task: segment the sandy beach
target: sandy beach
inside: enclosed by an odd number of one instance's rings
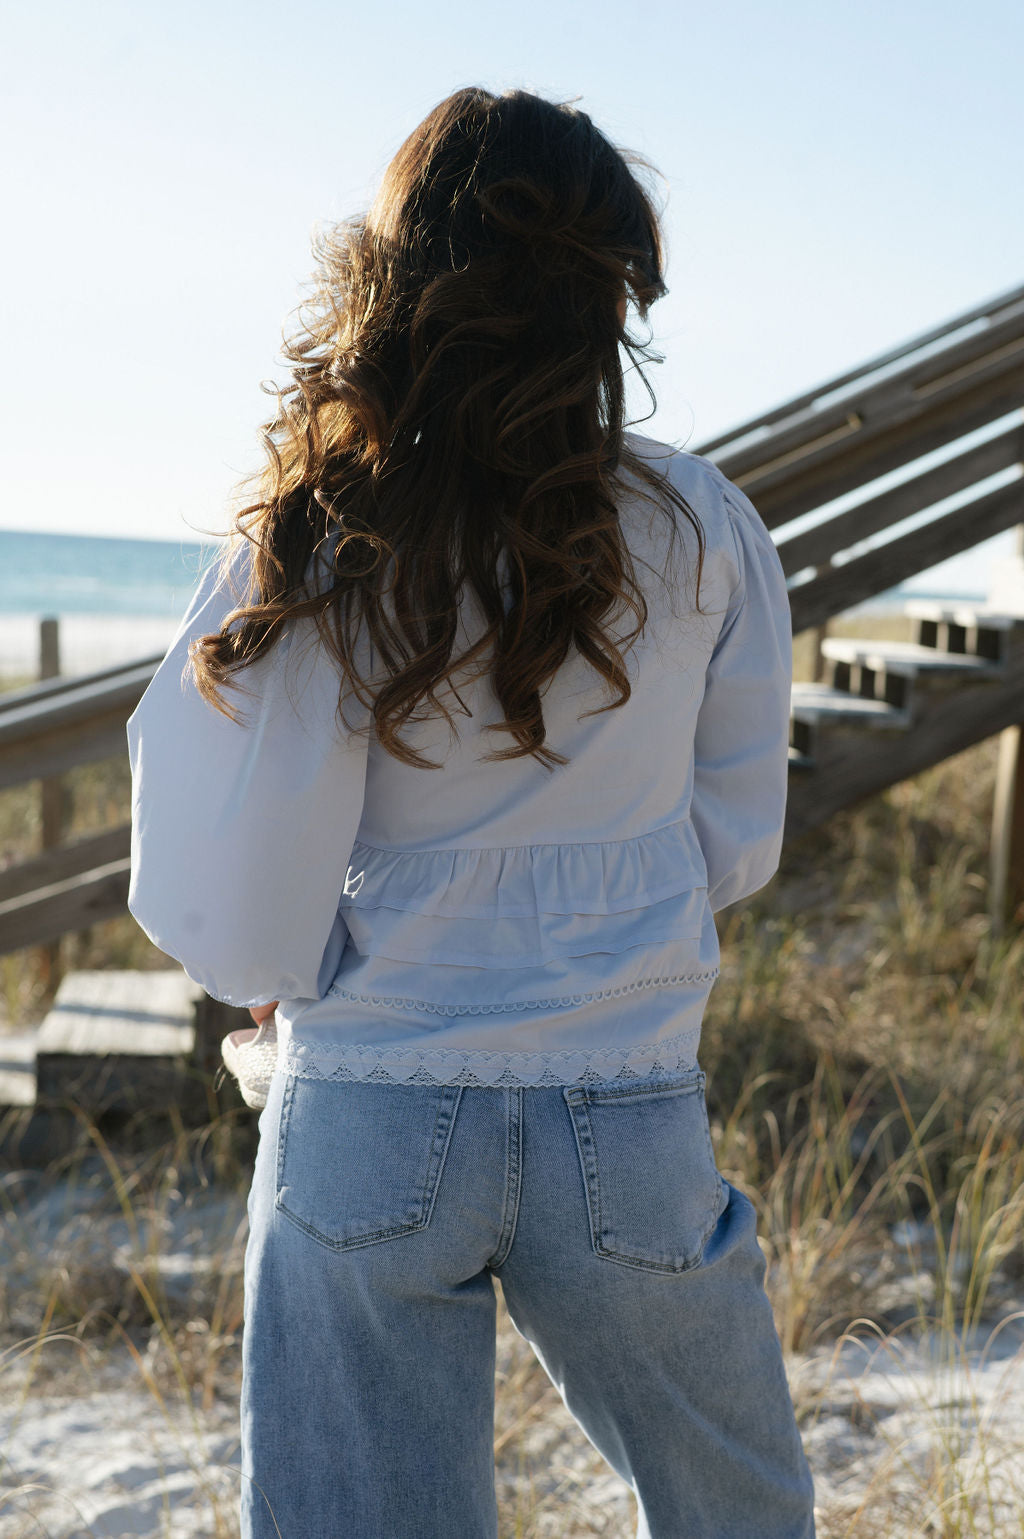
[[[993,937],[986,911],[987,834],[1000,744],[991,738],[834,820],[812,845],[784,850],[774,889],[729,921],[723,937],[726,965],[710,1002],[700,1049],[714,1094],[712,1125],[719,1164],[756,1201],[770,1290],[816,1494],[818,1539],[1007,1539],[1024,1534],[1024,1080],[1020,986],[1024,937]],[[110,1148],[47,1169],[0,1169],[0,1538],[234,1539],[241,1479],[238,1424],[247,1166],[222,1154],[218,1180],[201,1182],[199,1149],[225,1148],[223,1117],[180,1143],[155,1146],[134,1162]],[[529,1539],[630,1539],[636,1524],[636,1498],[584,1437],[504,1311],[499,1316],[495,1458],[502,1533]],[[64,667],[81,669],[167,646],[175,621],[69,620]],[[75,967],[149,966],[150,941],[125,917],[75,943]],[[127,813],[127,764],[115,765],[116,806],[100,773],[93,801],[84,777],[72,835],[87,835]],[[9,967],[7,1000],[14,1031],[27,1031],[38,1002],[27,952],[21,972]],[[6,838],[14,846],[30,803],[12,792]]]
[[[1004,1299],[999,1313],[953,1333],[913,1328],[885,1335],[865,1321],[845,1338],[787,1356],[787,1368],[815,1481],[820,1539],[882,1531],[896,1539],[941,1532],[1004,1539],[1019,1531],[1022,1484],[1021,1300]],[[187,1393],[163,1360],[159,1326],[106,1346],[58,1330],[33,1353],[9,1354],[0,1423],[5,1468],[0,1479],[0,1539],[27,1539],[29,1532],[93,1536],[190,1539],[236,1532],[240,1480],[238,1343],[233,1337],[214,1385],[201,1373],[200,1360],[214,1345],[195,1319],[192,1358],[181,1366],[196,1381]],[[227,1275],[238,1286],[248,1228],[242,1191],[211,1186],[204,1191],[174,1192],[165,1210],[132,1229],[95,1186],[101,1163],[93,1158],[92,1180],[70,1182],[23,1170],[4,1173],[0,1196],[17,1203],[21,1221],[6,1260],[12,1313],[30,1340],[35,1323],[28,1300],[43,1278],[65,1267],[111,1277],[145,1273],[171,1317],[202,1316],[203,1295]],[[585,1535],[624,1539],[635,1531],[636,1506],[632,1491],[590,1445],[510,1321],[499,1292],[496,1431],[497,1492],[508,1533],[517,1515],[530,1539],[569,1539]],[[921,1289],[923,1278],[905,1265],[890,1285],[907,1302]],[[968,1527],[955,1527],[966,1491],[985,1516]],[[868,1531],[857,1522],[865,1510],[886,1526]],[[927,1252],[927,1230],[910,1237]]]

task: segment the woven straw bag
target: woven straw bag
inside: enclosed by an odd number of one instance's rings
[[[247,1105],[255,1109],[261,1109],[265,1106],[271,1078],[277,1063],[278,1041],[275,1015],[271,1013],[254,1032],[247,1028],[236,1029],[223,1038],[221,1044],[222,1057],[226,1068],[236,1078],[242,1096]]]

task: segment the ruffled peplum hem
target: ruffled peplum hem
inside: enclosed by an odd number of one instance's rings
[[[406,851],[355,843],[340,905],[356,953],[400,962],[505,969],[535,968],[566,958],[611,953],[700,936],[707,910],[707,872],[695,829],[688,817],[637,837],[619,841]]]
[[[460,905],[491,904],[490,916],[434,914],[359,902],[361,889],[343,912],[352,931],[324,998],[287,1004],[279,1014],[283,1070],[303,1077],[495,1086],[540,1086],[654,1075],[693,1061],[706,1002],[720,967],[717,928],[702,878],[703,862],[686,858],[689,835],[683,826],[635,840],[575,847],[600,888],[573,893],[566,883],[570,864],[553,856],[566,847],[534,846],[535,891],[552,909],[499,916],[494,869],[479,877],[479,889],[460,888]],[[511,871],[510,883],[523,881],[522,851],[497,849],[480,852],[428,851],[408,855],[409,873],[384,852],[402,898],[441,904],[440,872],[453,869],[452,855],[484,854],[493,868]],[[658,872],[648,887],[662,894],[649,903],[650,889],[633,895],[629,909],[607,873],[613,862],[622,876]],[[675,871],[655,863],[672,844],[682,853]],[[575,900],[604,905],[598,912],[559,912]],[[374,867],[361,847],[363,886],[385,866]],[[537,963],[561,946],[566,954]],[[412,960],[390,955],[391,951],[412,953]],[[680,889],[665,895],[663,883]]]

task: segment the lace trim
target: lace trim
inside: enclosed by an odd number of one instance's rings
[[[343,1062],[330,1070],[301,1056],[301,1045],[289,1044],[278,1066],[284,1073],[322,1081],[352,1081],[400,1084],[461,1085],[473,1087],[528,1086],[533,1087],[607,1083],[612,1080],[635,1080],[673,1074],[694,1065],[701,1032],[698,1026],[659,1043],[583,1051],[565,1050],[533,1053],[432,1049],[379,1049],[359,1044],[340,1050],[356,1064]]]
[[[563,1008],[610,998],[622,997],[644,988],[670,986],[689,983],[696,984],[715,981],[721,969],[715,966],[696,972],[640,980],[630,984],[577,995],[507,1003],[460,1005],[444,1005],[398,996],[369,996],[356,993],[335,985],[327,991],[329,996],[344,998],[358,1003],[414,1010],[449,1016],[469,1014],[480,1015],[538,1009]]]

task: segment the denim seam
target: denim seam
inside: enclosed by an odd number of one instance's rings
[[[594,1146],[592,1128],[585,1103],[581,1097],[565,1092],[565,1099],[569,1105],[577,1147],[579,1152],[584,1189],[584,1198],[593,1249],[599,1253],[600,1213],[600,1193],[596,1178],[596,1163],[593,1159]],[[597,1215],[595,1220],[592,1193],[596,1194]]]
[[[500,1268],[507,1258],[513,1242],[517,1225],[521,1192],[522,1170],[522,1141],[523,1087],[509,1087],[509,1107],[506,1123],[506,1178],[502,1228],[496,1252],[488,1263],[492,1271]],[[511,1092],[515,1088],[514,1104]]]
[[[289,1075],[285,1084],[281,1112],[279,1117],[276,1156],[276,1173],[275,1204],[276,1206],[283,1183],[284,1160],[291,1100],[294,1092],[296,1075]]]
[[[601,1102],[639,1096],[651,1097],[660,1093],[689,1094],[702,1091],[707,1077],[702,1069],[687,1069],[681,1074],[673,1074],[662,1080],[646,1079],[640,1084],[627,1084],[608,1086],[590,1086],[570,1087],[570,1095],[573,1100],[585,1099],[589,1102]]]
[[[443,1086],[436,1119],[427,1178],[428,1191],[422,1228],[430,1223],[454,1126],[456,1113],[461,1102],[463,1087],[451,1087]],[[439,1137],[442,1115],[447,1112],[447,1126]],[[453,1098],[446,1093],[452,1089],[456,1090]]]

